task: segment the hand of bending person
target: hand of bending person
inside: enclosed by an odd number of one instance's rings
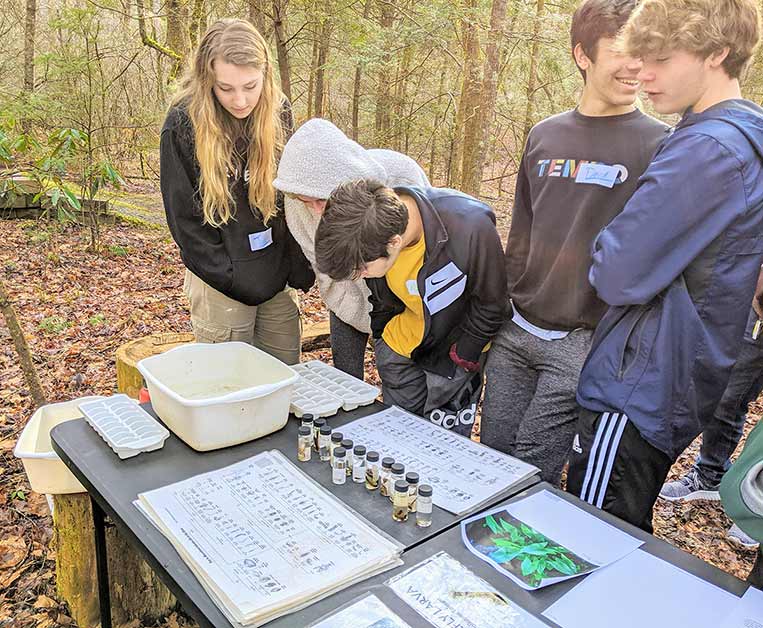
[[[753,299],[752,306],[756,313],[759,319],[763,319],[763,267],[761,267],[761,271],[758,278],[756,287]]]

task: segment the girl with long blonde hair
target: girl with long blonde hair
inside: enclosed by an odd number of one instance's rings
[[[298,363],[300,346],[299,314],[294,287],[307,291],[315,280],[312,269],[288,230],[283,217],[282,199],[273,187],[278,157],[292,126],[290,105],[276,84],[271,54],[262,36],[246,20],[222,19],[211,25],[203,37],[169,109],[161,134],[161,187],[168,224],[187,270],[183,288],[191,305],[191,321],[197,342],[242,340],[263,349],[287,363]]]

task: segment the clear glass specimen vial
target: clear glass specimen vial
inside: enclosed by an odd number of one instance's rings
[[[350,439],[343,439],[341,443],[342,448],[344,448],[346,452],[346,475],[351,477],[352,473],[352,453],[354,445],[353,441]]]
[[[364,483],[365,479],[366,463],[366,447],[362,445],[356,445],[353,450],[352,475],[352,479],[354,483]]]
[[[303,462],[309,461],[311,457],[312,433],[312,429],[305,425],[301,425],[298,431],[297,455],[298,461]]]
[[[337,431],[333,431],[331,435],[330,448],[330,457],[329,461],[333,468],[333,457],[334,451],[337,447],[341,446],[341,442],[343,439],[343,434]]]
[[[346,449],[339,447],[334,450],[334,456],[332,468],[332,483],[339,485],[344,484],[346,480]]]
[[[379,488],[380,479],[379,462],[379,454],[375,451],[369,451],[366,456],[366,461],[365,484],[367,490],[372,491]]]
[[[313,449],[317,452],[319,449],[319,443],[320,429],[327,424],[325,418],[316,418],[313,423],[313,436],[314,440],[313,445]]]
[[[408,506],[408,483],[404,480],[399,480],[395,482],[394,489],[394,493],[392,503],[392,517],[394,521],[402,522],[407,520],[409,511]]]
[[[414,472],[409,472],[405,474],[405,479],[409,487],[409,511],[413,513],[417,511],[417,502],[419,479],[419,474]]]
[[[383,496],[390,496],[389,484],[389,480],[391,473],[391,468],[395,461],[393,457],[384,457],[382,460],[380,472],[380,494]]]
[[[404,481],[404,477],[405,469],[404,464],[395,462],[392,466],[390,476],[388,482],[389,497],[392,501],[395,493],[395,483],[400,480]]]
[[[319,457],[321,461],[328,461],[330,458],[330,447],[332,431],[331,427],[327,425],[323,425],[320,429],[318,441],[318,445]]]
[[[416,525],[419,527],[429,527],[432,522],[432,486],[425,484],[421,484],[418,488],[418,495],[416,515]]]

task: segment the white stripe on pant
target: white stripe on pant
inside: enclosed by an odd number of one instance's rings
[[[604,499],[619,445],[628,419],[625,414],[607,412],[602,414],[588,459],[585,478],[583,483],[580,498],[601,509]]]

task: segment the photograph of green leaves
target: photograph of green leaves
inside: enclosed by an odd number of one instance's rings
[[[514,517],[504,510],[476,518],[464,523],[462,527],[462,536],[468,548],[476,555],[515,581],[525,589],[536,589],[558,581],[585,574],[597,569],[599,565],[588,562],[570,550]]]

